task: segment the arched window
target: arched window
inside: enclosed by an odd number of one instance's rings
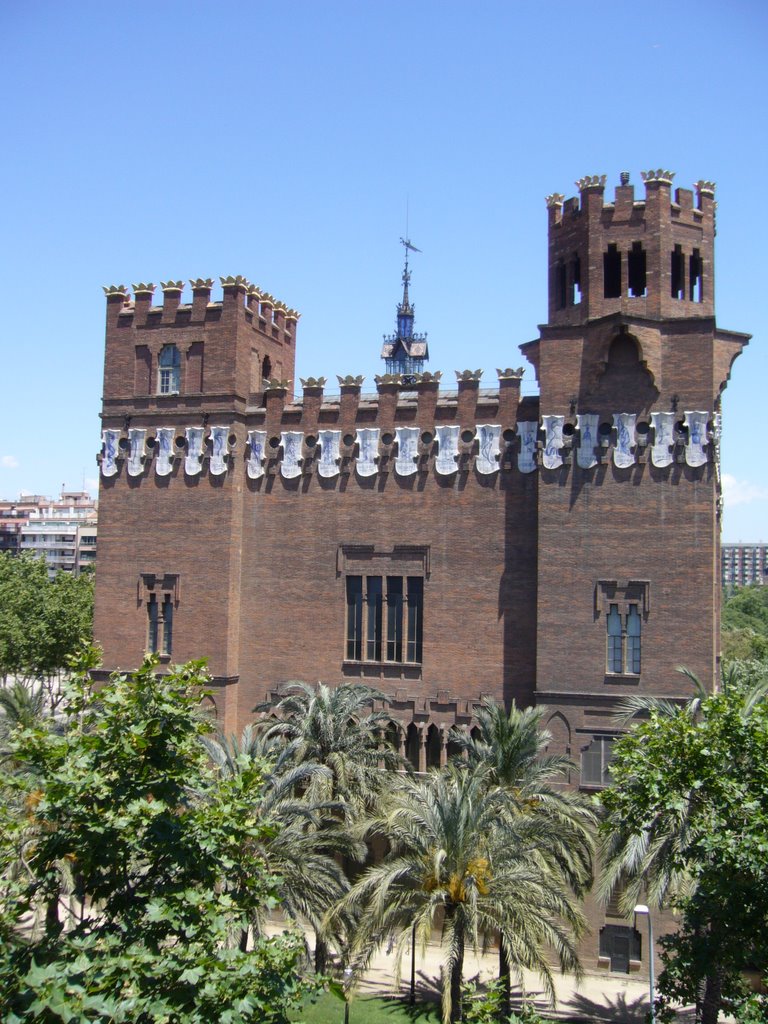
[[[420,760],[419,756],[420,752],[420,737],[418,728],[415,723],[410,723],[407,728],[406,733],[406,737],[405,756],[415,771],[418,771],[420,766]]]
[[[178,394],[180,389],[180,354],[178,349],[175,345],[171,344],[163,347],[160,352],[158,364],[158,393],[162,395]]]
[[[429,726],[427,734],[426,759],[428,768],[439,768],[441,757],[441,741],[440,732],[437,726],[433,724]]]

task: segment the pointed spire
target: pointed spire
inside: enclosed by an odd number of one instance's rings
[[[388,373],[401,374],[406,376],[422,372],[428,359],[426,334],[416,335],[414,331],[415,307],[410,303],[409,290],[411,275],[409,267],[409,252],[421,252],[407,239],[402,237],[400,241],[405,250],[405,261],[402,275],[403,291],[402,301],[397,305],[396,333],[390,337],[385,336],[382,356],[386,361]]]

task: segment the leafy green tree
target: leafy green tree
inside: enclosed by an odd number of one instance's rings
[[[49,704],[57,696],[57,684],[68,660],[92,636],[93,602],[93,576],[89,572],[76,576],[61,571],[51,580],[44,560],[27,555],[15,556],[7,552],[0,554],[0,674],[3,684],[11,677],[28,687],[45,684]]]
[[[404,777],[385,807],[369,824],[369,832],[387,839],[391,851],[381,864],[370,866],[342,903],[358,912],[356,951],[360,970],[376,947],[390,935],[396,940],[398,967],[414,926],[423,948],[440,920],[446,951],[443,975],[443,1021],[461,1020],[463,967],[466,946],[477,948],[481,940],[499,934],[511,968],[518,974],[525,968],[536,971],[554,1002],[553,977],[549,957],[553,953],[562,970],[580,971],[573,940],[584,930],[584,920],[572,893],[540,852],[554,839],[550,820],[536,815],[508,815],[503,791],[489,786],[483,768],[470,771],[452,765],[421,780]]]
[[[303,946],[298,934],[258,940],[247,950],[237,940],[259,909],[277,903],[277,881],[267,869],[261,849],[276,827],[260,816],[254,796],[261,784],[261,768],[256,764],[227,778],[212,769],[199,738],[211,727],[196,711],[207,679],[201,662],[193,662],[160,676],[150,658],[133,676],[116,676],[95,695],[84,672],[72,683],[64,709],[69,728],[60,733],[39,727],[18,730],[12,744],[13,759],[26,770],[0,774],[0,939],[0,1018],[10,1024],[47,1024],[85,1021],[184,1024],[283,1022],[313,986],[296,970]]]
[[[723,656],[726,661],[756,659],[765,660],[768,656],[768,588],[763,586],[751,586],[738,589],[727,595],[723,603],[721,622],[721,639]]]
[[[541,726],[547,708],[540,707],[520,709],[513,702],[509,711],[491,698],[486,698],[475,712],[478,729],[474,736],[454,729],[450,738],[461,749],[466,761],[457,760],[457,765],[466,764],[468,770],[484,769],[482,777],[489,788],[499,787],[503,793],[505,814],[537,816],[550,823],[549,841],[540,851],[551,869],[560,874],[577,895],[583,895],[592,883],[594,837],[597,820],[595,808],[591,800],[562,785],[575,766],[569,758],[545,753],[552,735]],[[499,949],[499,975],[502,982],[503,1007],[508,1014],[510,1005],[510,970],[505,947],[501,942]]]
[[[601,828],[606,865],[605,887],[623,876],[627,883],[626,906],[635,900],[645,888],[651,901],[677,907],[683,916],[680,931],[664,939],[666,965],[658,983],[662,998],[696,1002],[703,1024],[713,1024],[724,1001],[739,995],[741,970],[750,965],[764,971],[768,965],[768,778],[768,710],[764,681],[751,686],[735,667],[728,675],[720,692],[708,695],[702,693],[682,707],[651,706],[648,718],[615,744],[611,767],[612,785],[602,795],[606,816]]]

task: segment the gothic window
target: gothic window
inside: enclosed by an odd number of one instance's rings
[[[641,658],[641,631],[642,621],[636,604],[630,604],[625,615],[620,615],[618,604],[612,604],[606,617],[607,639],[607,672],[615,674],[640,674]]]
[[[180,389],[180,354],[178,349],[174,344],[163,346],[160,352],[158,364],[158,393],[162,395],[178,394]]]
[[[146,651],[157,654],[164,659],[168,659],[172,655],[173,639],[173,626],[175,609],[178,602],[178,589],[179,579],[177,575],[145,573],[140,576],[139,591],[139,599],[145,606],[147,617]]]
[[[617,605],[612,604],[606,619],[608,643],[607,656],[608,672],[622,672],[622,627]]]
[[[606,642],[606,674],[614,676],[640,676],[642,664],[642,640],[643,620],[647,619],[650,609],[650,581],[630,581],[622,586],[617,581],[598,581],[595,594],[596,604],[596,619],[603,613],[605,620]]]
[[[346,575],[346,660],[403,663],[420,663],[422,659],[423,633],[423,578],[414,576],[355,575]]]

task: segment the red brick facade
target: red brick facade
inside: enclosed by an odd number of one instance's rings
[[[365,680],[386,691],[402,748],[419,768],[446,761],[449,726],[472,726],[473,705],[484,696],[548,705],[554,747],[579,759],[596,738],[615,734],[611,708],[625,692],[678,695],[686,691],[675,666],[684,664],[708,682],[715,678],[718,652],[719,546],[717,438],[720,394],[747,336],[716,328],[713,299],[714,197],[711,182],[671,194],[670,172],[647,172],[642,202],[626,182],[606,204],[603,179],[581,179],[579,199],[549,196],[549,321],[523,351],[536,370],[541,398],[520,398],[520,371],[504,370],[492,390],[466,371],[453,391],[444,389],[438,375],[418,374],[415,383],[377,377],[377,395],[363,395],[360,380],[340,380],[340,395],[326,395],[323,381],[306,380],[300,400],[292,397],[297,315],[241,278],[222,279],[224,302],[210,303],[211,281],[193,281],[193,301],[180,305],[181,282],[165,282],[163,307],[152,307],[152,285],[108,289],[103,428],[122,444],[101,485],[95,631],[108,669],[133,667],[148,646],[151,593],[173,606],[171,660],[206,656],[217,683],[217,712],[227,733],[247,723],[255,704],[290,680]],[[372,577],[393,592],[415,578],[424,635],[418,657],[388,658],[348,646],[350,578]],[[455,473],[436,472],[437,427],[460,427]],[[320,475],[318,435],[323,430],[341,431],[337,476]],[[416,473],[398,472],[395,431],[417,426]],[[655,464],[653,413],[674,413],[668,465]],[[476,428],[484,423],[498,427],[498,464],[483,473]],[[379,429],[375,472],[361,476],[359,430]],[[187,428],[202,429],[205,442],[198,472],[187,472]],[[161,350],[175,344],[180,368],[161,395]],[[158,430],[173,427],[174,442],[167,474],[158,472]],[[263,475],[248,475],[253,430],[265,434]],[[212,472],[214,427],[226,428],[225,471]],[[535,465],[525,466],[521,422],[537,425]],[[286,472],[287,432],[302,434],[297,476]],[[622,465],[619,413],[635,416]],[[127,447],[137,429],[146,431],[131,475]],[[589,415],[600,428],[589,445],[583,437]],[[385,600],[380,629],[398,615]],[[544,417],[558,417],[553,436],[543,431]],[[705,435],[688,412],[704,412]]]

